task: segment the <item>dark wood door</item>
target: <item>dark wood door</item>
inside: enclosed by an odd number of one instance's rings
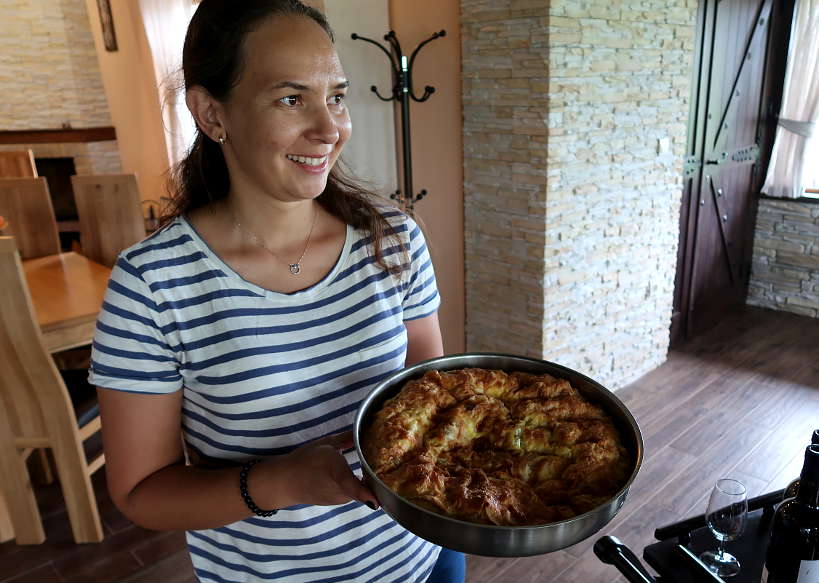
[[[687,154],[680,223],[680,240],[671,333],[673,345],[691,337],[717,323],[722,316],[745,303],[749,278],[759,190],[764,179],[760,155],[769,149],[770,133],[767,129],[773,118],[776,88],[781,86],[780,53],[786,52],[781,37],[790,0],[702,0],[699,10],[697,40],[689,122]]]

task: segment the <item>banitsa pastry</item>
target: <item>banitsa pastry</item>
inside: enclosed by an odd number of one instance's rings
[[[612,421],[603,409],[590,402],[566,380],[548,375],[470,368],[450,371],[428,371],[419,379],[409,381],[396,396],[386,401],[363,438],[363,453],[369,465],[385,484],[404,498],[428,510],[466,521],[507,526],[537,525],[565,519],[584,513],[611,499],[630,476],[630,458]]]

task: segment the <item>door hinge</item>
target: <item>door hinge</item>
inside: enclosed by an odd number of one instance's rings
[[[755,163],[759,158],[760,151],[757,143],[749,146],[741,148],[731,153],[731,158],[734,162],[745,163],[750,162]]]
[[[701,168],[702,164],[696,156],[690,156],[685,158],[683,168],[684,177],[689,178],[696,174],[697,170]]]
[[[708,159],[704,162],[708,165],[719,165],[727,162],[730,157],[731,161],[738,163],[753,163],[757,161],[759,157],[759,148],[757,144],[754,144],[731,151],[722,151],[716,158]]]

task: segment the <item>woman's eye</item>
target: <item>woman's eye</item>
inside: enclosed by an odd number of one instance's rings
[[[292,96],[287,96],[280,99],[279,101],[285,105],[292,107],[298,105],[299,101],[299,97],[294,95]]]

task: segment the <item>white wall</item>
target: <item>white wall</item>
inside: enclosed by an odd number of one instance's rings
[[[112,122],[116,130],[123,172],[137,174],[142,199],[158,199],[166,194],[166,173],[170,165],[164,134],[161,107],[149,44],[147,40],[138,0],[110,2],[118,46],[118,51],[108,52],[104,46],[98,9],[95,0],[85,0]]]
[[[395,133],[392,103],[381,102],[370,90],[370,85],[376,85],[382,95],[389,93],[392,84],[390,70],[386,55],[372,44],[359,40],[353,41],[350,36],[354,32],[383,43],[383,37],[389,29],[389,5],[382,0],[324,0],[325,13],[335,34],[337,50],[346,74],[351,84],[348,94],[348,104],[352,118],[353,130],[351,138],[344,150],[343,158],[356,176],[372,183],[378,192],[387,196],[397,188],[397,176],[395,150]]]

